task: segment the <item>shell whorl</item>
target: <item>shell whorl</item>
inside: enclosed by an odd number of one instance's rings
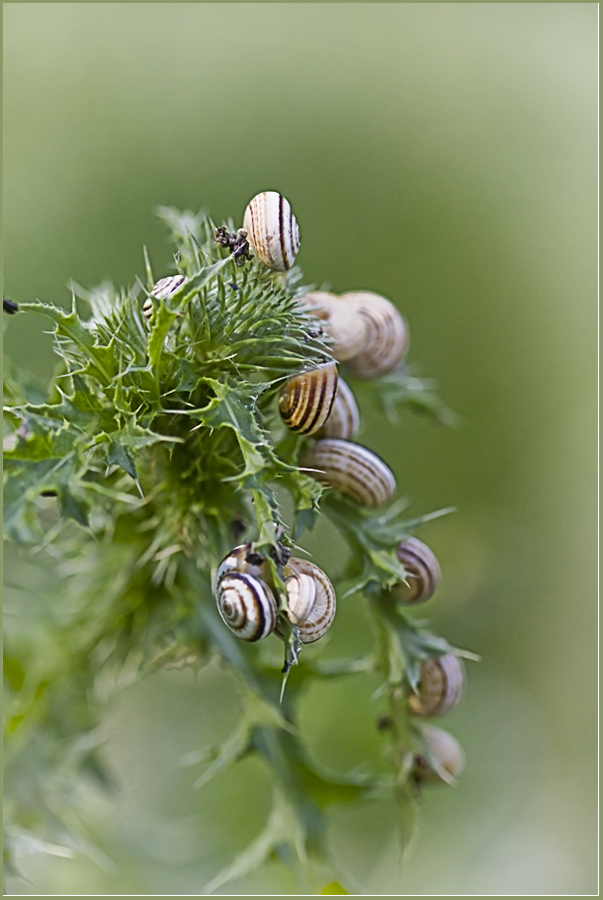
[[[366,340],[363,349],[350,362],[350,370],[357,376],[363,378],[373,378],[378,377],[392,370],[403,358],[408,350],[409,338],[407,325],[395,306],[387,299],[374,292],[348,292],[340,297],[363,317],[366,327]]]
[[[300,640],[304,643],[312,643],[321,638],[332,624],[336,610],[336,596],[332,584],[322,569],[307,560],[292,557],[284,568],[285,579],[290,620],[298,627]]]
[[[392,472],[378,456],[363,446],[340,439],[320,439],[312,446],[305,450],[300,460],[300,467],[317,470],[308,473],[319,482],[342,492],[361,505],[369,507],[379,506],[389,501],[395,492],[396,484]]]
[[[290,268],[294,261],[300,246],[301,239],[298,225],[289,203],[282,195],[274,191],[267,191],[258,194],[249,202],[244,214],[243,227],[247,233],[247,239],[260,260],[267,266],[275,271],[284,272]]]
[[[395,595],[404,603],[416,603],[423,602],[431,598],[438,586],[441,576],[441,571],[438,561],[433,552],[426,544],[413,537],[409,537],[402,542],[396,550],[397,556],[407,572],[408,578],[408,585],[401,582],[394,586]]]
[[[279,412],[286,426],[293,431],[302,434],[311,434],[320,429],[328,419],[337,393],[338,375],[335,363],[328,363],[315,369],[298,374],[287,381],[279,399]]]
[[[275,629],[277,614],[277,604],[271,590],[263,581],[251,575],[239,572],[229,572],[222,575],[217,583],[216,600],[220,616],[229,629],[240,639],[251,642],[260,640],[268,636]]]
[[[152,297],[159,299],[164,299],[175,293],[181,286],[185,280],[185,275],[173,275],[160,279],[154,286],[151,292],[151,296],[146,299],[142,307],[143,315],[150,320],[152,316],[154,306]]]
[[[411,696],[409,702],[411,710],[415,715],[428,717],[442,715],[448,712],[456,706],[460,700],[463,692],[464,682],[464,676],[462,664],[458,658],[451,653],[436,659],[427,659],[422,662],[419,681],[416,694]]]
[[[358,408],[353,393],[345,381],[339,376],[337,391],[329,417],[317,434],[317,437],[350,440],[356,436],[360,424]]]
[[[350,360],[364,349],[367,338],[367,328],[365,319],[358,309],[341,298],[328,292],[311,292],[300,298],[300,303],[308,305],[310,313],[320,320],[324,331],[331,339],[329,348],[334,358],[340,362]]]

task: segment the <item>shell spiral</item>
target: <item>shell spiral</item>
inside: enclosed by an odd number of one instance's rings
[[[417,693],[410,697],[409,703],[411,710],[415,715],[428,717],[442,715],[448,712],[458,704],[462,695],[464,684],[464,674],[460,660],[452,654],[448,654],[437,659],[427,659],[422,662]]]
[[[292,265],[299,250],[301,239],[298,225],[289,203],[282,195],[274,191],[267,191],[258,194],[249,202],[244,214],[243,227],[247,233],[247,239],[260,260],[267,266],[275,271],[286,272]]]
[[[148,319],[152,318],[153,308],[153,303],[152,296],[158,299],[164,299],[170,296],[178,290],[185,280],[185,275],[175,275],[173,276],[168,276],[158,281],[154,286],[151,292],[152,297],[146,298],[142,308],[144,316]]]
[[[399,545],[396,552],[399,560],[404,566],[408,575],[408,585],[401,582],[395,586],[394,591],[398,598],[405,603],[416,603],[423,602],[431,598],[438,586],[441,576],[441,570],[437,559],[431,549],[421,541],[413,537],[409,537]]]
[[[302,434],[311,434],[320,429],[328,419],[336,396],[338,380],[337,369],[335,363],[328,363],[313,370],[296,375],[288,380],[279,399],[279,412],[286,426],[293,431]]]
[[[366,339],[364,347],[350,362],[350,369],[357,376],[363,378],[373,378],[378,377],[392,370],[402,359],[408,350],[409,336],[406,323],[396,308],[390,301],[378,294],[363,291],[343,294],[341,300],[346,302],[364,318],[366,327]]]
[[[321,439],[304,452],[300,460],[300,466],[305,468],[319,470],[308,473],[316,480],[345,494],[362,506],[373,507],[379,506],[389,501],[395,492],[396,485],[394,477],[390,469],[376,454],[364,447],[355,443],[339,439]]]
[[[226,625],[239,639],[252,642],[260,640],[268,636],[275,629],[277,614],[277,604],[270,588],[261,580],[249,574],[232,571],[224,574],[218,579],[216,589],[216,598],[219,614]]]

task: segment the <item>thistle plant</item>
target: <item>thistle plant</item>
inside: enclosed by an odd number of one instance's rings
[[[451,780],[462,764],[439,754],[438,729],[420,724],[424,717],[443,713],[458,701],[462,685],[461,652],[412,615],[412,600],[428,598],[437,585],[433,558],[417,563],[415,529],[448,509],[408,518],[404,500],[372,509],[326,478],[320,465],[309,465],[321,434],[297,433],[282,422],[283,392],[298,375],[333,368],[335,347],[316,310],[302,300],[310,293],[298,265],[266,266],[257,237],[228,223],[214,223],[208,215],[160,209],[174,243],[176,276],[153,272],[145,249],[146,276],[125,291],[106,284],[88,291],[74,285],[70,311],[45,301],[18,302],[18,315],[41,314],[51,320],[59,362],[45,397],[29,376],[9,364],[5,379],[5,537],[44,557],[46,580],[39,609],[44,627],[25,637],[10,617],[6,624],[5,673],[8,681],[5,732],[9,771],[25,770],[30,789],[7,797],[6,858],[12,866],[26,844],[42,849],[83,840],[70,817],[66,786],[76,770],[109,779],[94,733],[107,700],[123,683],[170,665],[203,667],[217,658],[232,675],[243,709],[233,733],[220,746],[199,748],[197,788],[250,753],[260,755],[272,776],[272,808],[265,826],[251,845],[198,891],[211,892],[262,865],[274,853],[292,868],[302,892],[346,892],[326,885],[351,883],[330,858],[324,810],[332,802],[352,802],[363,797],[394,796],[398,804],[402,846],[409,841],[423,783]],[[382,685],[375,702],[375,722],[387,742],[388,772],[333,774],[309,756],[297,722],[298,702],[308,686],[352,673],[379,673]],[[342,535],[350,555],[342,572],[327,574],[341,606],[351,593],[360,592],[374,624],[373,647],[367,655],[324,658],[319,641],[307,647],[291,604],[291,559],[304,558],[303,538],[320,516]],[[263,640],[240,640],[220,616],[216,602],[218,566],[237,546],[275,603],[275,633]],[[353,360],[341,365],[352,387],[391,418],[403,407],[422,411],[449,425],[453,417],[427,382],[415,376],[404,360],[377,378],[357,378]],[[430,566],[435,583],[416,592],[422,564]]]

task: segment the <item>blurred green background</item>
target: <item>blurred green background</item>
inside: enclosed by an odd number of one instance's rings
[[[142,244],[147,244],[158,277],[169,271],[170,249],[153,209],[159,204],[209,209],[215,219],[241,219],[246,202],[259,190],[277,189],[291,200],[303,237],[299,259],[308,283],[329,282],[334,290],[371,289],[391,297],[411,323],[411,363],[440,384],[440,393],[464,421],[456,431],[404,414],[397,431],[364,408],[363,442],[378,450],[391,465],[415,515],[453,503],[459,512],[427,526],[421,533],[442,560],[443,584],[426,611],[436,631],[484,658],[468,665],[468,696],[444,722],[466,748],[467,768],[457,789],[434,790],[424,798],[418,835],[407,860],[400,867],[392,806],[386,800],[330,809],[331,845],[356,880],[347,889],[389,894],[575,894],[596,892],[597,814],[596,396],[597,256],[597,5],[591,4],[21,4],[4,4],[4,292],[17,301],[38,298],[67,304],[70,277],[89,288],[106,278],[128,285],[143,271]],[[214,667],[195,677],[187,670],[161,673],[122,691],[104,722],[105,753],[122,787],[112,798],[82,786],[78,809],[99,849],[96,859],[28,856],[7,888],[14,893],[194,893],[259,830],[268,812],[268,774],[251,759],[198,792],[191,787],[200,770],[181,766],[182,756],[226,736],[238,712],[229,679]],[[310,694],[303,703],[301,726],[313,752],[332,767],[344,770],[380,755],[371,682],[359,675]],[[15,317],[5,335],[5,353],[46,379],[55,364],[44,321]],[[293,878],[275,861],[256,874],[222,889],[234,893],[295,893]],[[355,652],[365,629],[360,597],[341,604],[337,650]],[[324,552],[326,529],[305,545],[321,547],[320,564],[337,569],[341,543]],[[6,564],[26,576],[26,562]]]

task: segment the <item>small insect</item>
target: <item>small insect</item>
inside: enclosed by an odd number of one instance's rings
[[[8,314],[13,315],[19,311],[18,303],[7,298],[3,298],[3,311]]]
[[[247,239],[247,231],[244,229],[240,229],[236,232],[230,232],[223,226],[215,228],[215,241],[220,245],[225,247],[231,251],[235,262],[238,267],[243,267],[245,260],[252,260],[249,243]]]

